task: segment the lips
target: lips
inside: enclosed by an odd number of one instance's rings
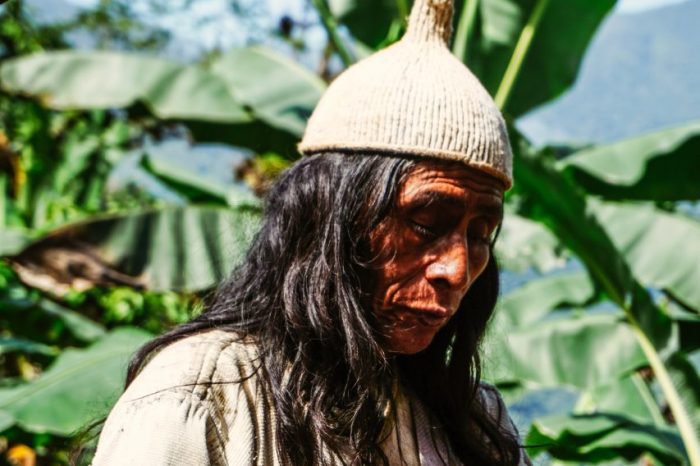
[[[416,308],[403,306],[399,306],[387,311],[390,313],[396,313],[400,315],[402,314],[416,321],[423,326],[430,327],[439,327],[449,320],[451,314],[447,310],[435,308]]]

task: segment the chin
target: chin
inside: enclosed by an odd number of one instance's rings
[[[436,333],[413,335],[408,335],[403,332],[400,333],[388,336],[388,345],[387,343],[388,352],[393,354],[410,355],[416,354],[428,348],[432,342]]]

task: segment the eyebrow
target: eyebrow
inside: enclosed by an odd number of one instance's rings
[[[438,204],[463,208],[465,205],[465,198],[458,196],[453,196],[445,193],[424,191],[416,194],[409,202],[409,206],[417,208],[427,207],[432,204]],[[500,219],[503,217],[503,203],[494,201],[490,195],[487,201],[480,202],[476,205],[476,209],[482,214]]]

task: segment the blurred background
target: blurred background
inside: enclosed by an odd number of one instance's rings
[[[400,38],[411,0],[9,0],[0,5],[0,465],[65,465],[77,445],[90,442],[78,436],[89,423],[102,417],[120,394],[127,360],[143,342],[200,312],[206,296],[242,257],[260,219],[262,198],[275,177],[298,158],[295,148],[310,112],[328,83],[345,67]],[[503,284],[501,300],[484,344],[484,378],[501,389],[536,464],[700,465],[700,91],[700,0],[456,0],[453,53],[475,72],[506,114],[515,155],[515,185],[506,198],[506,217],[497,246]]]

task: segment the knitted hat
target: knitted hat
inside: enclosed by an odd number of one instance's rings
[[[452,28],[453,0],[415,0],[404,37],[396,43],[348,68],[334,80],[320,100],[309,120],[304,136],[298,147],[305,155],[326,151],[366,151],[376,153],[402,153],[425,157],[460,161],[501,179],[508,189],[512,184],[512,154],[504,121],[493,100],[478,80],[448,49]]]

